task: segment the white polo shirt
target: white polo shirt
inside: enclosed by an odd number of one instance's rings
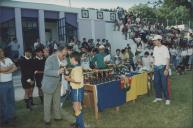
[[[12,73],[6,73],[8,74],[2,73],[0,73],[0,82],[7,82],[12,81]],[[4,59],[5,63],[4,64],[1,60],[0,63],[0,67],[7,67],[13,64],[12,60],[8,58],[6,58]]]
[[[187,51],[187,53],[190,57],[193,53],[193,49],[191,48],[190,47]]]
[[[167,47],[163,45],[159,46],[161,47],[155,46],[154,49],[153,54],[155,62],[155,65],[158,66],[163,65],[167,65],[167,59],[171,58],[170,57],[169,51]]]
[[[176,49],[172,48],[170,50],[171,55],[176,55],[177,53]]]
[[[181,53],[182,58],[183,57],[186,57],[188,54],[187,50],[183,50]]]
[[[148,57],[144,57],[142,58],[143,68],[149,71],[151,68],[151,59],[148,55]]]

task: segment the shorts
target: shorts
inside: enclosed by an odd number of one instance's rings
[[[25,90],[26,89],[34,88],[34,84],[32,85],[28,83],[26,79],[21,79],[22,86]]]
[[[71,96],[72,102],[83,102],[84,96],[84,88],[82,87],[83,88],[76,89],[72,89],[71,92]]]

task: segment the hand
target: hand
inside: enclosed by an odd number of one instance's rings
[[[59,76],[60,75],[64,73],[65,69],[66,68],[60,68],[58,71]]]
[[[68,76],[64,76],[64,78],[66,81],[70,81],[70,77]]]
[[[105,61],[105,64],[109,64],[111,62],[109,61]]]
[[[166,68],[164,71],[164,75],[167,76],[169,75],[169,72]]]
[[[27,79],[27,82],[31,85],[35,84],[33,83],[35,82],[30,79]]]
[[[35,71],[34,74],[37,74],[38,72],[39,71]]]

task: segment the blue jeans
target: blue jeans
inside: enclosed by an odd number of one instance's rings
[[[0,120],[1,118],[3,122],[9,121],[10,120],[14,118],[15,116],[15,98],[14,91],[13,82],[11,81],[7,82],[0,82]]]
[[[168,100],[170,99],[168,95],[168,85],[167,80],[168,82],[168,76],[166,76],[164,75],[164,71],[166,67],[167,66],[162,65],[164,66],[154,66],[154,83],[156,94],[156,98],[162,98],[162,92],[164,97],[167,101]]]
[[[174,55],[171,56],[171,61],[175,69],[176,69],[177,65],[177,63],[176,56]]]

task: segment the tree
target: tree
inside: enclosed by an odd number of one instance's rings
[[[140,5],[136,5],[130,8],[129,11],[129,12],[133,12],[135,14],[139,14],[141,18],[156,18],[156,10],[155,9],[150,7],[146,4],[138,4]]]
[[[193,0],[163,0],[163,2],[161,8],[161,9],[165,9],[169,8],[171,11],[178,11],[178,13],[176,14],[179,14],[180,11],[183,12],[186,12],[184,13],[187,16],[187,14],[186,14],[185,13],[189,13],[188,14],[190,15],[187,17],[184,18],[186,18],[193,19]],[[175,14],[174,12],[172,13]],[[180,15],[176,15],[177,16],[178,16]],[[157,0],[159,1],[161,0]],[[181,13],[182,15],[183,13]]]
[[[181,20],[190,19],[190,16],[189,11],[186,7],[182,6],[177,7],[173,9],[172,8],[172,7],[163,6],[159,8],[158,7],[157,13],[157,17],[159,17],[161,19],[172,19]]]

